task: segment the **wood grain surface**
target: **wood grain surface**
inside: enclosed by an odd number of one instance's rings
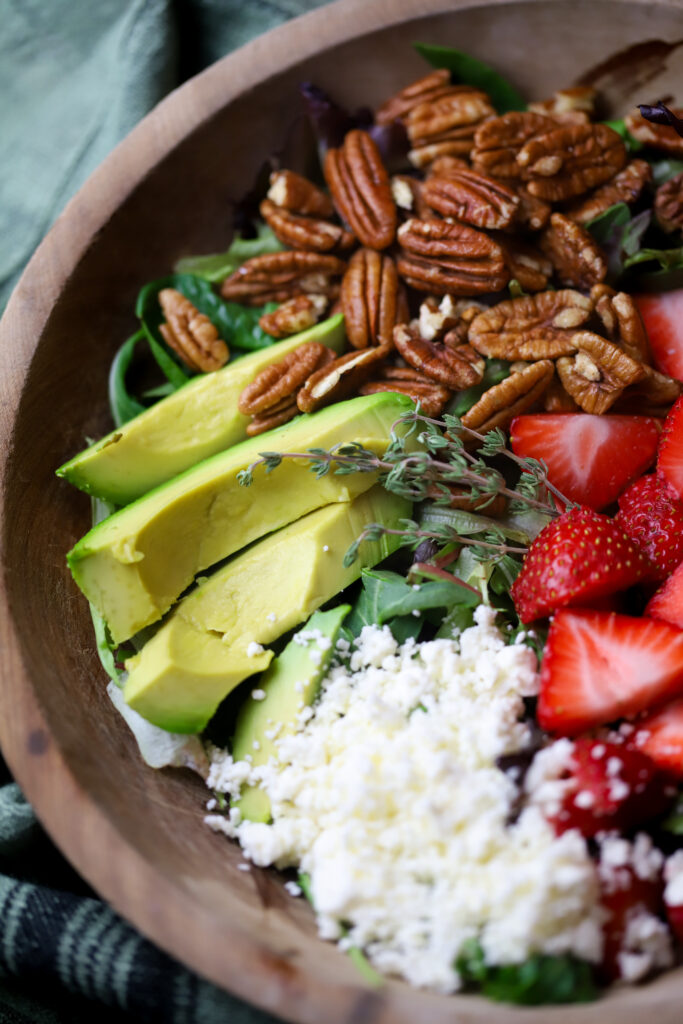
[[[678,2],[574,0],[478,3],[473,0],[341,0],[261,37],[183,86],[157,107],[108,158],[69,205],[39,248],[16,288],[0,327],[0,414],[4,583],[0,595],[0,742],[7,761],[52,838],[97,891],[147,936],[215,983],[289,1020],[309,1024],[398,1024],[491,1021],[636,1024],[649,1014],[661,1024],[679,1024],[683,971],[673,971],[647,986],[615,992],[597,1005],[530,1010],[497,1006],[475,997],[440,997],[391,981],[378,991],[367,989],[344,954],[317,938],[311,910],[285,893],[275,871],[239,872],[239,849],[200,824],[207,792],[188,772],[149,770],[140,759],[133,739],[109,703],[96,654],[88,608],[66,570],[65,553],[89,525],[89,500],[53,475],[56,467],[110,427],[105,398],[108,368],[114,351],[136,327],[132,309],[140,285],[165,273],[179,256],[226,248],[229,199],[245,191],[262,160],[282,142],[283,128],[298,110],[297,83],[311,79],[348,106],[375,105],[425,70],[411,46],[413,40],[452,44],[492,63],[531,98],[539,98],[589,72],[617,50],[657,38],[670,42],[683,37],[683,10]],[[635,101],[683,90],[683,67],[678,50],[676,61],[659,59],[634,95],[628,77],[601,70],[602,83],[623,112]]]

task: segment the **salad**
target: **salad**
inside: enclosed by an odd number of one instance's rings
[[[455,49],[417,45],[433,70],[371,111],[347,112],[310,82],[301,91],[317,151],[273,160],[234,209],[235,235],[226,253],[183,258],[169,276],[142,287],[136,309],[141,326],[113,358],[109,399],[116,429],[59,468],[59,474],[92,496],[94,527],[67,556],[74,578],[90,602],[101,660],[111,679],[109,691],[151,766],[190,765],[211,788],[205,822],[242,845],[245,871],[272,864],[287,872],[286,890],[311,901],[321,935],[348,952],[371,985],[390,974],[438,992],[479,991],[494,999],[522,1003],[581,1002],[610,984],[638,983],[677,963],[683,939],[683,490],[683,290],[683,120],[666,105],[643,106],[621,121],[601,121],[595,90],[574,86],[531,104],[492,69]]]

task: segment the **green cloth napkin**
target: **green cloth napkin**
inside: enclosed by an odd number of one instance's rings
[[[322,0],[0,0],[0,310],[28,259],[69,198],[122,137],[172,88],[252,37],[326,1]],[[169,1024],[265,1024],[275,1021],[197,977],[141,937],[91,892],[50,843],[0,758],[0,1024],[112,1024],[136,1020]]]

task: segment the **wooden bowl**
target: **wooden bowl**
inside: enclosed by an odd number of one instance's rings
[[[458,0],[342,0],[265,35],[204,72],[163,101],[110,156],[71,202],[35,254],[14,293],[0,328],[4,581],[1,616],[0,742],[7,761],[51,836],[97,891],[150,938],[215,983],[292,1021],[411,1024],[415,1021],[635,1022],[656,1011],[658,1023],[680,1021],[683,969],[642,987],[614,992],[596,1005],[530,1011],[499,1006],[474,997],[440,997],[391,980],[379,991],[367,989],[344,954],[318,939],[309,907],[287,895],[274,871],[239,872],[239,849],[201,825],[207,791],[188,773],[147,769],[129,732],[108,701],[95,649],[88,608],[67,572],[64,554],[89,525],[89,501],[53,475],[56,467],[109,426],[105,395],[108,366],[115,350],[134,328],[133,303],[140,285],[165,273],[180,255],[224,248],[228,224],[227,199],[245,191],[262,160],[282,141],[283,128],[298,109],[297,83],[312,79],[350,107],[378,102],[426,70],[410,47],[413,40],[451,44],[491,62],[531,98],[541,98],[602,63],[597,79],[620,114],[635,102],[683,92],[683,64],[673,65],[671,41],[683,38],[683,10],[675,0],[555,0],[551,2]],[[606,61],[625,47],[635,47],[626,60]]]

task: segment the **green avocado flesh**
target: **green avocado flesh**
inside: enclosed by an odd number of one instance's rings
[[[339,314],[305,331],[242,358],[215,372],[193,378],[189,383],[77,455],[58,469],[56,473],[83,491],[119,505],[125,505],[201,461],[243,440],[250,417],[239,412],[237,405],[242,390],[265,368],[305,342],[319,341],[340,354],[345,340],[343,316]]]
[[[370,488],[376,481],[376,473],[328,474],[316,480],[306,460],[285,459],[275,471],[267,474],[263,465],[256,467],[250,487],[239,485],[238,474],[260,459],[260,452],[304,452],[313,447],[328,449],[339,443],[357,441],[377,453],[385,452],[395,420],[413,408],[412,400],[398,394],[381,393],[336,404],[311,415],[301,417],[266,435],[253,437],[204,461],[104,520],[77,543],[67,557],[75,581],[107,623],[114,642],[121,642],[161,617],[199,573],[267,534],[330,502],[347,501]]]
[[[202,731],[220,703],[242,680],[267,668],[274,655],[253,645],[267,645],[309,617],[317,608],[359,577],[362,568],[375,565],[397,548],[397,538],[391,535],[361,545],[359,557],[349,568],[342,565],[345,552],[367,524],[377,522],[392,528],[410,513],[411,503],[376,486],[352,501],[334,503],[306,515],[239,553],[186,596],[141,651],[125,663],[129,674],[124,687],[124,697],[128,704],[151,722],[171,732],[188,733]]]
[[[271,757],[277,758],[276,741],[296,731],[297,716],[304,707],[313,703],[319,690],[320,683],[328,670],[343,621],[352,606],[345,604],[325,612],[318,611],[313,614],[302,631],[293,638],[278,657],[273,660],[258,682],[258,688],[265,693],[265,699],[255,700],[247,693],[237,718],[232,748],[233,760],[244,760],[247,755],[251,756],[253,765],[266,764]],[[262,822],[269,822],[271,815],[270,802],[265,792],[257,786],[243,787],[241,798],[235,804],[240,810],[243,819]],[[277,728],[276,737],[270,738],[268,734]]]

